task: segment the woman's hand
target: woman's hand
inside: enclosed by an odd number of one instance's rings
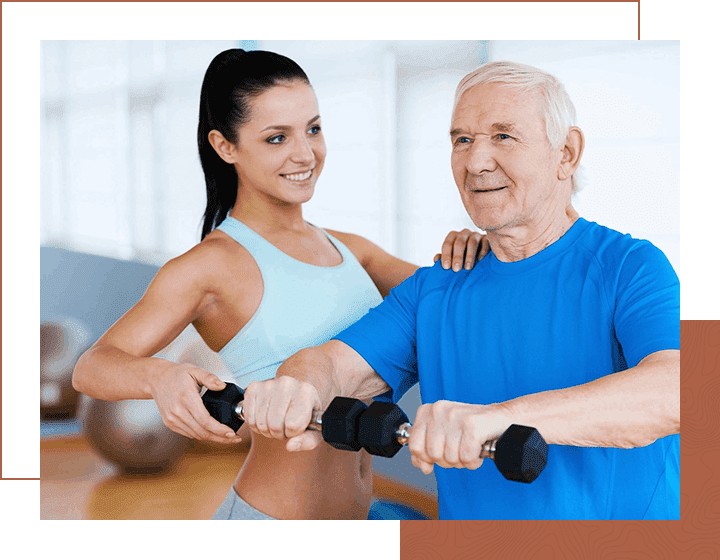
[[[480,260],[489,253],[490,247],[486,236],[468,229],[465,229],[459,232],[453,230],[447,235],[442,246],[442,254],[437,254],[434,258],[434,263],[442,258],[442,268],[447,269],[451,268],[456,272],[462,269],[471,270],[474,266],[475,262]]]
[[[151,383],[150,390],[166,426],[175,432],[193,439],[229,444],[234,444],[243,441],[231,429],[212,418],[203,404],[199,394],[202,386],[212,390],[221,390],[227,385],[215,375],[192,364],[185,363],[179,364],[171,363],[164,373],[155,377]]]

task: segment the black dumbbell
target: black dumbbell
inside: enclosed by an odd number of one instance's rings
[[[360,400],[343,397],[336,397],[325,412],[314,411],[308,429],[321,432],[324,440],[333,447],[345,450],[358,451],[362,448],[375,456],[392,457],[408,442],[412,425],[399,406],[375,400],[368,408]],[[536,429],[512,424],[499,439],[484,443],[479,457],[493,459],[497,468],[506,479],[529,483],[536,479],[547,463],[547,444]],[[234,384],[228,383],[222,391],[207,390],[201,398],[213,418],[237,431],[245,421],[241,404],[245,393]]]
[[[324,413],[314,411],[312,419],[308,429],[321,432],[324,440],[333,447],[344,450],[359,451],[362,447],[358,442],[358,419],[367,408],[361,400],[343,397],[336,397]],[[236,431],[242,426],[245,421],[241,404],[244,398],[244,391],[232,383],[227,383],[225,388],[219,391],[208,390],[202,395],[202,400],[207,410],[214,419]]]
[[[547,444],[535,428],[513,424],[497,440],[484,442],[480,456],[482,459],[491,458],[500,472],[508,480],[529,483],[535,480],[546,465],[548,448]],[[412,425],[408,421],[406,416],[398,406],[390,403],[374,401],[359,418],[358,441],[362,447],[372,454],[392,458],[408,441]]]

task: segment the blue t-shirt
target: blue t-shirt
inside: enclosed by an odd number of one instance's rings
[[[501,262],[491,253],[470,271],[454,273],[439,266],[422,269],[391,292],[385,301],[336,337],[356,350],[391,387],[395,402],[417,381],[424,404],[444,400],[480,404],[502,402],[523,395],[582,384],[634,366],[651,352],[679,348],[679,280],[663,253],[648,242],[624,235],[580,218],[564,236],[540,252],[519,262]],[[679,519],[679,435],[672,435],[641,448],[627,449],[550,445],[546,469],[530,485],[505,480],[489,459],[478,470],[436,468],[440,519]]]

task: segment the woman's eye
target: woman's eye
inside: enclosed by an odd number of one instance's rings
[[[268,138],[267,141],[268,143],[273,144],[278,144],[283,142],[285,138],[285,136],[281,134],[282,135],[278,135]]]

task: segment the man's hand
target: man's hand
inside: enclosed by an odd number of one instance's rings
[[[423,405],[419,408],[412,428],[408,446],[412,456],[412,463],[426,474],[432,473],[435,463],[444,468],[465,468],[474,470],[480,467],[483,461],[480,457],[483,443],[498,438],[513,423],[507,419],[502,405],[476,405],[445,401],[439,401],[435,403]]]
[[[212,418],[202,403],[199,393],[202,386],[215,390],[222,390],[226,384],[215,375],[192,364],[184,363],[179,364],[169,363],[162,375],[155,376],[151,384],[151,392],[165,425],[175,432],[190,438],[218,443],[235,444],[240,442],[241,438],[227,427]]]
[[[488,254],[490,247],[486,236],[468,229],[465,229],[459,232],[452,231],[448,233],[442,246],[441,253],[435,255],[434,262],[441,259],[443,268],[452,270],[456,272],[462,269],[471,270],[474,266],[476,261],[478,261]]]
[[[321,410],[321,401],[317,390],[312,384],[294,379],[288,375],[266,381],[250,383],[246,389],[243,404],[243,411],[246,423],[252,431],[269,438],[287,440],[287,451],[313,450],[323,441],[319,432],[306,431],[311,421],[313,410]]]

